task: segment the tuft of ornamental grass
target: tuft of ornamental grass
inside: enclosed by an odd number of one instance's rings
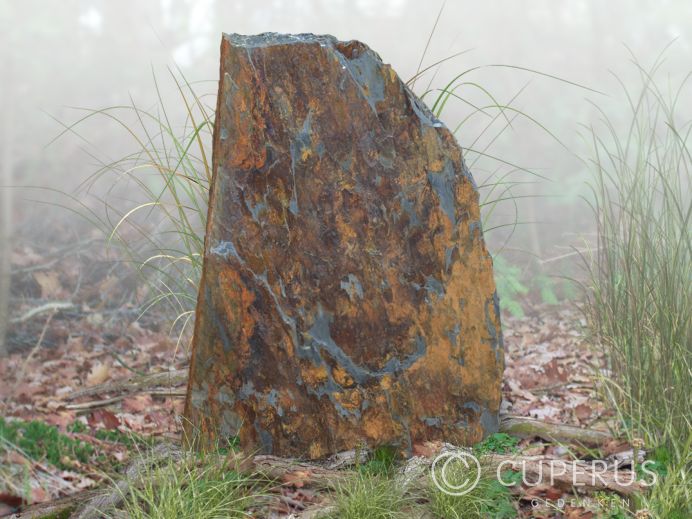
[[[594,91],[582,85],[531,69],[502,64],[491,64],[469,68],[459,73],[441,87],[432,88],[437,72],[433,75],[424,91],[420,93],[420,99],[426,101],[434,115],[440,119],[453,103],[461,110],[457,123],[449,126],[452,133],[459,138],[464,151],[464,159],[476,180],[480,197],[479,202],[482,212],[482,223],[485,234],[504,230],[504,236],[498,249],[498,253],[502,251],[520,226],[541,223],[533,221],[521,221],[519,216],[519,200],[526,198],[540,198],[545,195],[534,193],[530,186],[551,180],[544,176],[509,159],[495,154],[492,147],[521,119],[528,121],[562,146],[566,152],[572,154],[568,147],[552,132],[538,120],[514,105],[528,86],[528,82],[505,101],[501,101],[483,84],[484,80],[473,77],[486,70],[497,68],[513,69],[518,72],[547,78],[580,88]],[[461,52],[444,59],[420,71],[406,83],[411,87],[426,73],[432,70],[438,70],[441,63],[465,53]],[[499,213],[514,213],[508,220]]]
[[[173,456],[156,463],[149,464],[145,470],[130,478],[127,487],[116,486],[116,490],[121,493],[123,503],[117,511],[103,511],[106,517],[120,518],[123,510],[127,517],[134,519],[166,519],[173,518],[206,519],[235,519],[254,516],[253,510],[267,504],[269,500],[269,485],[266,479],[242,471],[236,462],[232,462],[217,453],[200,454],[187,451],[179,457]]]
[[[209,188],[212,179],[211,150],[217,92],[201,95],[198,82],[193,84],[178,70],[169,70],[177,99],[169,100],[154,75],[154,88],[158,102],[147,110],[132,99],[130,104],[95,110],[85,109],[85,114],[61,133],[71,133],[88,142],[78,131],[85,121],[95,119],[117,125],[132,142],[133,152],[117,160],[99,160],[98,150],[92,155],[102,166],[85,184],[86,189],[105,178],[112,188],[99,198],[104,210],[99,212],[82,200],[81,193],[71,198],[81,214],[102,230],[132,264],[141,271],[151,293],[146,308],[162,303],[173,304],[180,324],[180,336],[193,319],[201,270]],[[533,171],[493,154],[492,147],[518,118],[525,119],[569,150],[559,139],[537,120],[513,106],[528,85],[528,82],[506,101],[501,101],[476,77],[479,72],[500,67],[547,78],[589,90],[581,85],[534,70],[508,65],[497,64],[470,68],[454,75],[440,87],[433,86],[443,64],[467,52],[460,52],[424,67],[425,58],[444,8],[441,6],[415,75],[406,82],[412,90],[421,81],[428,80],[420,96],[438,118],[454,104],[461,109],[457,121],[449,125],[455,135],[462,130],[465,159],[478,183],[484,233],[501,231],[498,255],[519,226],[531,222],[519,222],[519,199],[540,196],[536,194],[516,191],[545,178]],[[511,302],[514,293],[499,294]],[[509,219],[499,213],[510,213]],[[203,82],[216,86],[215,81]]]
[[[350,476],[337,483],[332,494],[334,505],[326,514],[319,516],[323,519],[402,519],[410,516],[412,511],[417,506],[413,497],[406,495],[406,489],[394,479],[385,476],[364,471],[357,471]]]
[[[692,121],[681,119],[677,109],[678,100],[691,94],[688,81],[690,75],[679,85],[660,85],[655,78],[663,60],[659,58],[648,71],[637,64],[642,86],[636,93],[628,90],[621,81],[630,112],[627,125],[624,129],[595,104],[602,117],[602,127],[590,129],[594,155],[593,207],[598,227],[598,249],[588,263],[590,280],[587,309],[593,332],[608,364],[601,380],[605,395],[615,409],[620,422],[631,439],[644,439],[647,449],[666,453],[671,470],[662,487],[679,489],[674,492],[655,490],[645,499],[658,517],[676,517],[675,511],[691,502],[689,488],[683,485],[689,473],[692,402],[687,392],[692,385],[692,241],[689,233],[692,215],[691,193],[692,167],[689,140]]]
[[[84,115],[64,130],[56,139],[69,132],[86,141],[78,130],[88,121],[94,119],[116,125],[132,143],[133,152],[116,160],[103,160],[95,153],[91,156],[100,163],[100,168],[84,182],[79,193],[70,197],[76,212],[88,220],[108,237],[109,244],[119,250],[125,259],[137,268],[150,289],[145,309],[164,302],[174,307],[181,334],[192,319],[196,302],[198,285],[201,274],[204,233],[206,225],[208,193],[212,177],[211,144],[215,108],[208,103],[210,95],[199,94],[199,84],[190,83],[180,71],[168,70],[177,95],[176,102],[164,101],[164,94],[154,75],[154,88],[159,103],[146,110],[131,99],[131,103],[97,110],[83,108]],[[84,194],[91,194],[104,180],[108,186],[106,194],[95,196],[101,210],[84,201]]]
[[[193,319],[201,270],[209,188],[212,179],[211,150],[215,111],[215,93],[203,94],[178,71],[169,71],[178,99],[174,102],[168,99],[154,76],[154,87],[158,101],[154,108],[145,109],[132,100],[130,104],[95,110],[84,108],[84,115],[71,125],[66,125],[62,134],[73,133],[82,139],[81,126],[94,118],[116,125],[132,143],[133,152],[117,160],[104,160],[92,155],[102,165],[82,186],[86,193],[96,192],[95,185],[109,185],[105,195],[96,195],[101,211],[85,201],[81,192],[71,198],[79,213],[101,230],[128,261],[138,269],[150,289],[144,309],[164,302],[175,308],[176,322],[183,331]],[[513,191],[543,179],[540,175],[492,153],[492,146],[521,116],[557,140],[541,123],[512,106],[525,87],[505,102],[501,102],[472,76],[483,69],[475,67],[456,75],[441,88],[432,88],[432,79],[420,98],[428,99],[433,112],[438,118],[454,103],[464,108],[459,122],[451,127],[455,135],[462,130],[466,161],[477,179],[485,234],[502,231],[502,250],[518,226],[532,222],[520,222],[518,218],[518,199],[537,196]],[[407,82],[410,86],[447,60],[443,60],[422,70]],[[500,212],[513,213],[508,221],[503,221]],[[513,293],[501,294],[511,301]],[[525,72],[546,75],[535,71],[518,69]],[[507,204],[511,211],[498,210]]]
[[[436,484],[432,477],[426,491],[426,496],[429,503],[429,509],[433,516],[440,519],[485,519],[491,517],[495,519],[508,519],[516,517],[517,513],[510,491],[497,480],[495,471],[483,464],[481,459],[481,475],[475,487],[465,494],[457,495],[445,491]],[[460,463],[453,461],[447,465],[441,464],[435,468],[438,482],[447,481],[451,489],[464,489],[469,481],[474,479],[476,472],[469,473],[469,468]],[[507,481],[512,480],[511,476],[507,475]]]
[[[684,456],[682,459],[670,460],[665,470],[666,474],[659,477],[655,485],[654,484],[647,493],[636,497],[637,508],[651,512],[652,516],[668,519],[684,519],[692,517],[692,491],[689,480],[690,476],[690,467],[692,467],[692,432],[688,431],[688,439],[685,445],[681,447]]]

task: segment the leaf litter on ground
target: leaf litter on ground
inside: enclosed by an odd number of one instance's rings
[[[47,501],[101,484],[113,470],[125,464],[139,444],[162,439],[179,441],[183,394],[180,387],[169,395],[146,391],[118,396],[117,392],[86,396],[75,401],[87,407],[76,409],[66,401],[75,391],[152,373],[186,369],[186,353],[168,333],[169,317],[155,311],[139,319],[141,309],[131,296],[143,303],[141,287],[132,287],[130,297],[119,293],[113,270],[91,268],[88,284],[74,260],[48,260],[29,246],[20,246],[14,255],[17,272],[15,313],[20,315],[45,302],[45,296],[72,294],[73,310],[60,310],[17,321],[9,336],[16,341],[13,354],[0,360],[0,415],[9,421],[38,421],[54,428],[65,438],[90,445],[93,453],[85,460],[65,458],[61,467],[23,454],[17,447],[0,445],[4,475],[0,473],[0,492],[21,497],[23,503]],[[593,370],[602,364],[602,357],[586,342],[582,315],[578,309],[567,305],[536,306],[521,319],[503,315],[506,358],[502,413],[535,418],[552,423],[605,429],[613,418],[598,397]],[[273,517],[291,517],[324,501],[319,491],[290,479],[281,484],[271,513]],[[588,506],[575,506],[558,511],[538,510],[531,506],[532,499],[550,499],[564,495],[564,490],[543,486],[515,490],[520,517],[592,517]],[[515,446],[526,455],[547,455],[569,459],[574,453],[564,446],[524,438]],[[440,444],[414,445],[414,454],[430,457],[439,451]],[[608,455],[631,448],[624,442],[605,447]],[[36,277],[32,269],[48,264],[50,275]],[[87,257],[108,261],[100,250]],[[21,485],[8,485],[10,479],[24,478]],[[122,301],[116,308],[111,301]]]

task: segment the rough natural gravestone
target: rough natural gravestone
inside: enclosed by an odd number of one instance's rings
[[[477,189],[452,134],[373,51],[358,41],[341,42],[330,36],[265,34],[254,36],[223,35],[219,91],[213,145],[214,168],[186,408],[187,435],[199,441],[216,443],[237,435],[244,448],[277,454],[316,458],[359,445],[394,445],[409,451],[416,442],[440,439],[463,445],[475,442],[497,429],[503,367],[503,343],[491,261],[481,231]]]

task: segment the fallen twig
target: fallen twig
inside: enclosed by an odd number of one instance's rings
[[[593,384],[585,383],[563,382],[559,383],[553,384],[545,386],[532,387],[530,392],[534,394],[550,393],[556,390],[563,389],[586,389],[593,390],[594,388]]]
[[[187,382],[188,372],[187,368],[171,371],[151,374],[143,376],[132,377],[128,379],[110,382],[89,387],[75,391],[65,396],[64,400],[71,401],[83,397],[111,393],[135,394],[148,391],[154,388],[160,388],[164,386],[172,387],[182,385]]]
[[[143,391],[151,395],[156,396],[162,396],[174,398],[175,397],[185,397],[188,391],[184,390],[177,390],[165,388],[150,388],[152,389],[147,389]]]
[[[25,322],[36,316],[49,311],[55,312],[61,310],[65,310],[75,308],[74,304],[68,301],[57,301],[55,302],[50,302],[34,308],[28,311],[19,317],[10,320],[10,324],[17,324]]]
[[[85,411],[105,407],[119,402],[125,398],[125,395],[115,397],[106,399],[87,402],[74,404],[68,404],[64,406],[66,410],[79,411]]]
[[[63,407],[67,410],[80,411],[85,411],[109,406],[117,403],[132,395],[132,393],[128,393],[110,398],[74,404],[67,404]],[[139,393],[147,393],[154,396],[162,396],[174,398],[186,397],[186,392],[182,390],[174,390],[163,388],[153,388],[139,391]]]
[[[500,431],[520,437],[531,437],[536,436],[549,441],[568,442],[575,442],[587,445],[601,445],[612,439],[612,435],[607,432],[593,429],[582,428],[575,426],[560,424],[552,424],[525,417],[515,416],[507,416],[500,422]]]

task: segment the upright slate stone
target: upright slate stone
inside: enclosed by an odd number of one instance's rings
[[[467,445],[496,430],[503,368],[503,345],[491,261],[481,231],[477,189],[452,134],[403,83],[395,72],[362,42],[340,42],[330,36],[269,34],[244,36],[223,35],[213,157],[214,170],[186,410],[189,435],[212,443],[238,434],[243,447],[276,454],[318,458],[365,442],[371,446],[386,444],[408,449],[417,442],[436,438]]]

